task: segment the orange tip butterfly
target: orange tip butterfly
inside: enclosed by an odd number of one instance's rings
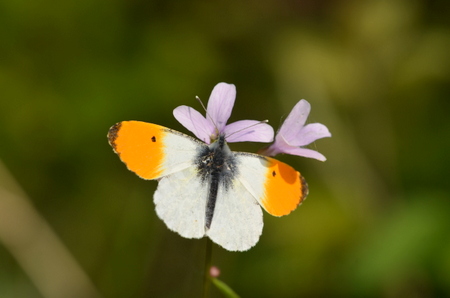
[[[258,241],[263,229],[263,220],[262,207],[270,214],[276,216],[288,215],[307,197],[308,188],[303,176],[289,165],[272,158],[250,153],[231,151],[222,134],[214,143],[208,145],[182,133],[159,125],[136,121],[123,121],[111,127],[108,134],[109,143],[129,169],[143,179],[158,180],[158,186],[154,194],[154,200],[157,215],[164,221],[168,228],[186,238],[200,238],[207,236],[215,243],[230,251],[245,251],[254,246]]]
[[[262,121],[244,120],[226,125],[234,100],[233,85],[221,83],[215,87],[209,101],[207,111],[212,119],[204,118],[191,108],[182,106],[175,109],[174,114],[177,119],[203,141],[198,140],[182,133],[156,124],[137,121],[126,121],[120,122],[111,127],[108,133],[108,141],[114,150],[129,169],[143,179],[158,180],[158,186],[154,194],[154,200],[157,215],[162,219],[169,229],[186,238],[201,238],[207,236],[215,243],[230,251],[245,251],[254,246],[258,241],[263,229],[263,215],[261,207],[271,215],[280,216],[290,214],[308,195],[308,187],[302,175],[290,166],[273,158],[257,154],[231,151],[227,143],[234,141],[254,141],[269,142],[273,140],[273,128],[263,123],[258,130],[248,128]]]

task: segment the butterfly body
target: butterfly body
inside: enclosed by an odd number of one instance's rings
[[[225,138],[222,134],[217,140],[208,146],[202,146],[196,159],[197,173],[202,182],[202,184],[208,187],[208,192],[206,209],[205,228],[209,230],[213,217],[219,188],[224,188],[226,193],[233,185],[233,178],[236,177],[237,171],[236,159],[226,143]]]

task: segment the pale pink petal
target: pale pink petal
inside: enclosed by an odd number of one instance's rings
[[[331,135],[326,126],[319,123],[316,123],[305,125],[306,120],[310,112],[311,108],[310,104],[306,100],[302,99],[295,106],[282,125],[275,138],[275,142],[268,147],[261,150],[260,153],[269,156],[274,156],[278,154],[283,153],[317,159],[322,161],[326,160],[325,156],[314,150],[303,148],[300,147],[309,144],[320,138],[331,137]]]
[[[211,117],[210,121],[212,121],[216,125],[219,132],[222,132],[231,114],[232,108],[233,108],[236,96],[236,89],[234,85],[225,83],[218,83],[214,88],[210,96],[207,107],[207,116]]]
[[[289,144],[295,146],[304,146],[309,144],[319,139],[326,137],[331,137],[331,135],[328,129],[325,125],[318,123],[314,123],[304,126],[300,132],[294,140],[288,140]]]
[[[274,143],[264,148],[260,149],[257,153],[261,155],[270,156],[275,156],[279,154],[283,153],[283,152],[280,147],[281,146],[276,145],[276,143]]]
[[[289,145],[280,134],[277,134],[276,137],[275,142],[269,146],[260,150],[259,153],[260,154],[268,156],[275,156],[279,154],[287,152],[290,148],[294,148],[290,144]]]
[[[256,142],[262,142],[264,143],[273,141],[274,131],[272,127],[268,124],[264,122],[253,120],[242,120],[230,124],[225,127],[223,132],[225,135],[226,141],[230,143],[235,142],[243,142],[247,141]]]
[[[303,127],[310,112],[311,108],[310,104],[306,100],[302,99],[296,104],[282,125],[278,133],[282,135],[288,141],[293,140],[296,138]]]
[[[318,152],[314,150],[304,148],[294,147],[286,147],[288,148],[283,148],[282,153],[286,153],[287,154],[301,156],[309,158],[318,159],[316,160],[324,161],[326,160],[325,156]]]
[[[212,123],[206,120],[199,112],[192,108],[187,106],[182,105],[174,109],[173,114],[176,119],[186,128],[190,131],[198,138],[206,143],[210,144],[210,137],[214,132],[215,129]]]

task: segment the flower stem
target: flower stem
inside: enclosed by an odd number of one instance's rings
[[[211,267],[212,251],[212,242],[207,236],[206,241],[205,262],[204,272],[203,291],[203,298],[207,298],[209,294],[210,280],[210,276],[209,271]]]

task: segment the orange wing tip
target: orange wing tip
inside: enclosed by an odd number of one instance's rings
[[[164,128],[158,125],[137,121],[124,121],[116,124],[110,128],[107,136],[108,140],[114,151],[126,165],[128,169],[132,171],[144,179],[156,179],[160,177],[162,172],[162,166],[164,158]]]
[[[300,201],[298,205],[301,205],[302,203],[307,197],[309,193],[309,188],[307,183],[304,177],[300,174],[301,184],[301,196]]]
[[[274,216],[282,216],[287,215],[297,208],[301,204],[308,194],[308,186],[303,176],[293,168],[286,164],[278,161],[274,159],[270,159],[266,176],[265,189],[265,197],[262,201],[262,204],[265,210],[270,214]]]
[[[112,126],[109,130],[107,136],[109,144],[110,144],[116,153],[117,153],[116,148],[117,146],[115,142],[118,137],[118,131],[120,130],[122,123],[123,122],[119,122]]]

